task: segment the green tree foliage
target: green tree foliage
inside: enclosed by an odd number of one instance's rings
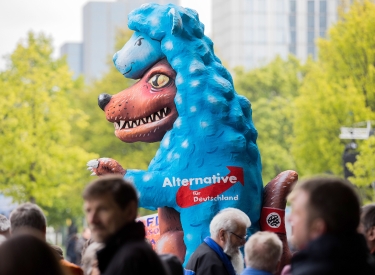
[[[126,169],[146,169],[154,156],[159,146],[159,142],[155,143],[145,143],[141,142],[131,143],[124,143],[115,136],[113,124],[107,121],[104,113],[98,105],[98,96],[103,93],[114,95],[118,93],[134,84],[135,81],[127,79],[116,69],[112,62],[112,56],[108,56],[108,64],[109,70],[102,78],[95,81],[87,86],[84,92],[78,95],[77,100],[79,103],[78,107],[89,117],[88,122],[90,126],[82,131],[77,131],[75,138],[80,145],[87,151],[94,152],[101,157],[108,157],[116,160]],[[122,30],[121,28],[118,32],[115,52],[121,49],[133,33],[128,30]],[[154,212],[143,209],[140,209],[140,215],[146,215]]]
[[[360,188],[362,197],[365,199],[365,202],[370,201],[375,201],[375,197],[373,187],[374,189],[375,179],[375,136],[371,136],[371,137],[362,143],[359,149],[360,153],[357,157],[357,159],[354,165],[348,163],[348,168],[354,172],[354,177],[351,177],[350,180],[352,182]]]
[[[71,74],[64,60],[55,60],[51,58],[52,51],[51,40],[46,36],[29,33],[27,39],[18,45],[16,49],[10,57],[8,68],[0,74],[0,89],[2,97],[0,104],[0,184],[1,192],[14,198],[16,202],[34,201],[47,212],[50,224],[63,224],[66,218],[80,216],[82,212],[81,190],[88,179],[85,169],[86,160],[96,156],[88,153],[79,145],[72,142],[72,124],[78,129],[84,127],[86,123],[86,117],[82,111],[71,107],[70,99],[74,98],[74,94],[77,90],[82,88],[79,83],[71,80]]]
[[[235,68],[235,87],[237,92],[245,96],[251,101],[253,110],[253,120],[259,134],[257,142],[259,147],[262,159],[263,175],[264,184],[269,181],[282,171],[296,168],[290,149],[290,140],[293,134],[292,123],[294,103],[293,101],[298,93],[298,89],[301,84],[303,73],[303,68],[295,57],[289,56],[287,60],[284,60],[279,57],[264,67],[245,72],[242,68]]]
[[[329,173],[342,176],[343,168],[341,159],[346,141],[340,141],[339,136],[341,126],[350,126],[356,122],[373,119],[375,103],[374,99],[375,91],[374,75],[375,53],[375,5],[367,1],[355,3],[349,12],[345,13],[342,18],[329,32],[329,39],[320,39],[319,44],[319,61],[308,63],[306,76],[300,89],[300,94],[295,102],[294,137],[292,151],[296,161],[298,172],[303,176],[324,173]]]
[[[246,72],[242,67],[235,68],[235,87],[237,92],[241,93],[247,97],[253,102],[254,102],[261,98],[270,98],[278,96],[286,98],[292,98],[297,95],[300,84],[303,71],[299,61],[296,57],[290,55],[286,61],[282,59],[278,56],[270,63],[263,67],[251,70]]]
[[[352,81],[357,90],[363,94],[366,106],[375,112],[375,91],[374,93],[375,82],[375,4],[367,0],[365,1],[355,1],[348,13],[342,13],[342,18],[329,32],[329,39],[319,41],[319,58],[329,76],[329,80],[339,84],[345,89],[348,78]]]

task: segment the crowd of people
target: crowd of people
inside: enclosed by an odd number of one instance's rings
[[[113,175],[101,177],[89,184],[83,192],[84,208],[91,235],[86,232],[79,241],[77,236],[74,247],[79,246],[83,254],[64,259],[62,248],[46,242],[47,220],[41,208],[35,204],[27,203],[20,205],[11,212],[9,219],[0,214],[0,275],[76,275],[113,275],[132,274],[147,275],[152,274],[159,275],[270,275],[274,274],[295,275],[355,274],[362,275],[375,274],[375,203],[361,207],[360,200],[353,186],[347,181],[337,178],[314,178],[298,183],[289,196],[292,210],[289,220],[293,229],[291,242],[296,250],[287,266],[280,266],[285,248],[276,234],[262,231],[253,234],[248,238],[247,234],[252,222],[246,214],[236,208],[226,208],[217,213],[210,223],[210,233],[186,262],[185,268],[176,256],[169,254],[157,254],[146,240],[144,224],[137,221],[138,198],[135,188],[120,176]]]

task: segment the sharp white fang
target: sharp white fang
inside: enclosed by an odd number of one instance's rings
[[[122,129],[125,123],[125,120],[120,120],[120,124],[119,128]]]
[[[117,131],[119,128],[119,126],[117,122],[114,122],[114,127]]]

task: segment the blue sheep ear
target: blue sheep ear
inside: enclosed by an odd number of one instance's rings
[[[175,9],[176,8],[171,8],[169,12],[170,15],[172,19],[172,26],[171,33],[174,35],[178,33],[182,30],[183,26],[182,19],[180,15]]]

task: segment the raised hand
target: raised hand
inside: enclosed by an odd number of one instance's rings
[[[90,175],[95,175],[100,176],[108,174],[118,174],[125,175],[126,171],[116,160],[109,158],[98,158],[100,159],[95,159],[88,161],[87,165],[88,167],[87,169],[91,171],[93,173]]]

